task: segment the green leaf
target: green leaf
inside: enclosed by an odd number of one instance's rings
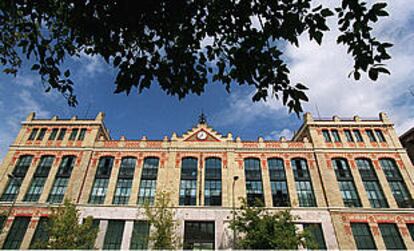
[[[334,14],[330,9],[326,8],[322,10],[321,13],[322,16],[325,17],[333,16]]]
[[[70,75],[70,70],[69,69],[64,72],[64,75],[67,79]]]
[[[40,67],[40,65],[38,64],[33,64],[31,68],[31,70],[38,70]]]
[[[370,67],[369,74],[369,78],[372,80],[376,81],[378,78],[378,71],[377,69],[372,67],[371,69]]]

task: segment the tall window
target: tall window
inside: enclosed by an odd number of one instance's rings
[[[103,204],[104,202],[110,177],[113,164],[113,157],[101,157],[99,161],[99,162],[95,176],[94,184],[93,185],[91,194],[89,199],[89,203],[96,204]]]
[[[363,139],[361,134],[359,130],[358,129],[354,129],[356,130],[353,130],[354,135],[357,142],[363,142]]]
[[[351,131],[346,129],[345,131],[344,129],[344,131],[346,138],[347,142],[354,142],[354,139],[352,135]]]
[[[376,132],[375,133],[377,137],[380,142],[384,142],[386,141],[382,131],[378,129],[374,131]]]
[[[327,130],[322,130],[322,132],[325,142],[330,142],[332,141],[330,135],[329,131]]]
[[[20,249],[20,246],[22,242],[30,222],[30,217],[15,217],[6,239],[2,248],[5,249]]]
[[[396,224],[380,223],[378,225],[386,247],[386,249],[398,249],[396,250],[406,249],[405,245]]]
[[[296,188],[299,202],[299,206],[304,207],[316,207],[316,202],[312,185],[311,178],[307,165],[306,160],[298,158],[294,158],[296,159],[292,159],[291,163],[294,175]]]
[[[196,205],[197,182],[197,159],[189,157],[188,158],[182,158],[181,175],[180,188],[179,201],[179,205]]]
[[[36,249],[40,247],[41,243],[45,243],[49,238],[48,229],[49,219],[46,217],[41,217],[39,221],[38,222],[34,235],[31,241],[30,248],[31,249]]]
[[[31,164],[33,156],[31,156],[26,155],[20,157],[15,167],[13,172],[14,178],[11,179],[9,178],[8,184],[5,190],[0,199],[0,201],[13,201],[17,196],[24,178]]]
[[[37,134],[39,130],[38,128],[33,128],[30,135],[29,136],[28,140],[34,140],[35,139]]]
[[[304,225],[303,223],[303,228],[308,231],[315,241],[317,245],[317,249],[321,250],[325,250],[326,249],[326,245],[323,233],[321,224],[315,223],[305,223]]]
[[[377,249],[375,242],[371,233],[369,225],[366,223],[351,223],[351,227],[355,242],[358,250],[370,250]]]
[[[148,247],[149,227],[149,226],[148,222],[144,221],[134,221],[133,231],[132,234],[131,238],[130,249],[134,250],[141,249],[147,249]]]
[[[154,203],[154,198],[155,198],[157,178],[159,163],[159,159],[155,157],[149,157],[144,159],[144,163],[141,176],[141,180],[140,185],[138,197],[138,204],[142,205],[147,202],[151,205]]]
[[[37,140],[43,140],[44,137],[46,133],[47,129],[48,128],[42,128],[39,133],[36,139]]]
[[[278,207],[285,207],[290,206],[290,202],[285,171],[283,159],[273,158],[268,160],[268,164],[270,180],[273,203],[273,206]]]
[[[222,170],[221,159],[217,158],[207,158],[205,162],[205,183],[204,204],[207,206],[220,206],[222,198]]]
[[[387,208],[388,204],[386,200],[378,179],[374,169],[370,160],[366,159],[355,159],[367,194],[369,200],[372,208]]]
[[[366,130],[367,135],[370,141],[371,142],[375,142],[377,141],[374,134],[372,130]]]
[[[331,131],[335,142],[341,142],[341,139],[338,131],[337,130],[333,130]]]
[[[127,157],[122,159],[120,168],[119,170],[118,179],[117,183],[113,200],[113,204],[127,204],[131,193],[132,183],[134,175],[134,172],[136,164],[136,158],[132,157]]]
[[[51,134],[49,136],[49,140],[55,140],[58,132],[58,128],[53,128]]]
[[[392,192],[395,199],[399,207],[404,208],[408,207],[412,207],[411,200],[412,202],[411,196],[402,177],[398,167],[393,159],[387,159],[383,158],[385,159],[380,159],[380,164],[384,172]]]
[[[78,138],[78,140],[84,140],[86,133],[87,129],[86,128],[82,128],[80,131]]]
[[[69,181],[71,176],[72,170],[74,166],[76,158],[75,156],[64,156],[61,162],[57,173],[50,193],[48,198],[48,202],[53,203],[61,203],[63,200],[66,190]]]
[[[73,128],[69,137],[69,140],[73,141],[74,139],[75,141],[79,130],[78,128]]]
[[[125,221],[121,220],[109,220],[107,230],[105,236],[103,247],[103,249],[111,249],[115,250],[121,248],[122,240],[124,229]]]
[[[215,249],[215,229],[214,222],[189,221],[186,220],[184,230],[184,241],[183,248],[191,250],[195,249],[198,250],[204,250],[208,249],[213,250]]]
[[[60,129],[60,130],[57,140],[63,140],[65,136],[66,132],[67,129],[65,128],[64,128]]]
[[[255,158],[247,158],[244,160],[245,174],[246,184],[247,198],[247,202],[249,206],[257,205],[258,202],[264,205],[264,197],[262,181],[262,176],[261,171],[260,160]]]
[[[54,156],[42,156],[40,160],[40,162],[35,172],[29,188],[24,198],[24,201],[35,202],[40,198],[42,191],[50,170],[54,161]]]
[[[356,189],[351,171],[348,164],[346,160],[337,158],[338,159],[332,159],[332,161],[336,176],[341,193],[345,207],[361,207],[361,203]]]
[[[414,240],[414,224],[410,223],[412,224],[406,224],[406,225],[408,229],[412,240]]]

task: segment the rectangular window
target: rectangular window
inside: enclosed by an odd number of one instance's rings
[[[245,173],[246,185],[247,198],[247,202],[249,206],[260,205],[260,204],[265,205],[263,189],[261,169],[260,160],[255,158],[248,158],[244,160]]]
[[[46,217],[41,217],[39,221],[38,222],[34,235],[31,241],[30,248],[30,249],[34,249],[43,248],[42,244],[46,243],[48,240],[49,239],[48,230],[49,219]]]
[[[1,233],[4,227],[6,220],[6,216],[4,215],[0,215],[0,233]]]
[[[65,136],[66,132],[67,129],[65,128],[64,128],[60,129],[60,130],[57,140],[63,140]]]
[[[354,142],[354,140],[352,134],[350,130],[344,130],[344,131],[346,138],[347,142]]]
[[[89,203],[96,204],[103,204],[106,196],[107,190],[108,185],[113,164],[113,157],[102,157],[99,161],[99,162],[95,176],[95,180],[93,185],[91,194],[89,199]]]
[[[321,224],[315,223],[305,223],[307,224],[303,224],[303,228],[308,231],[315,241],[317,245],[317,249],[321,250],[325,250],[326,249],[326,245],[323,233]]]
[[[108,223],[107,230],[105,236],[103,247],[103,249],[110,250],[118,250],[121,248],[122,240],[124,229],[125,221],[119,220],[109,220]]]
[[[118,176],[118,180],[117,183],[113,200],[113,204],[128,204],[129,199],[131,192],[132,184],[136,163],[136,159],[132,157],[126,157],[122,159],[120,168]]]
[[[53,129],[52,130],[52,131],[49,137],[49,140],[55,140],[58,132],[58,130],[59,129],[55,128]]]
[[[132,234],[131,238],[130,249],[134,250],[141,249],[148,249],[148,243],[149,231],[150,227],[147,221],[134,221],[133,231]]]
[[[332,159],[332,161],[336,176],[339,186],[345,207],[361,207],[360,199],[356,189],[351,171],[347,162],[345,159]]]
[[[356,161],[366,192],[372,208],[388,208],[388,204],[386,200],[383,192],[380,186],[380,184],[374,169],[370,160],[366,159],[357,159]]]
[[[356,244],[356,248],[359,250],[372,250],[377,249],[375,242],[371,233],[369,225],[366,223],[351,223],[351,227],[354,238]]]
[[[46,133],[47,129],[48,128],[42,128],[39,133],[36,140],[43,140],[44,137]]]
[[[375,132],[379,141],[380,142],[384,142],[386,141],[382,131],[378,129],[376,130],[375,131]]]
[[[353,130],[355,138],[357,142],[363,142],[363,139],[361,134],[359,130],[355,129],[356,130]]]
[[[219,206],[222,204],[221,201],[222,181],[221,183],[222,176],[221,178],[221,159],[217,158],[207,158],[205,162],[205,180],[204,203],[205,206]]]
[[[215,250],[215,226],[214,222],[189,221],[185,222],[184,236],[184,240],[183,249],[195,250],[193,249],[200,250],[206,249],[211,250]]]
[[[309,173],[306,161],[303,159],[292,159],[291,163],[294,175],[296,188],[300,207],[313,207],[317,206],[311,181],[310,173]]]
[[[20,249],[20,246],[22,242],[30,222],[30,217],[15,217],[6,239],[2,248],[5,249]]]
[[[76,139],[78,132],[79,129],[77,128],[73,128],[69,137],[69,140],[74,141],[72,140],[76,140]]]
[[[36,202],[40,198],[42,191],[50,170],[54,161],[54,157],[52,156],[42,156],[39,165],[36,170],[28,190],[23,200],[23,201]]]
[[[61,162],[57,173],[50,193],[48,198],[48,202],[51,203],[61,203],[63,200],[69,180],[70,179],[72,170],[75,163],[76,157],[74,156],[64,156]]]
[[[366,130],[367,135],[370,141],[371,142],[375,142],[377,141],[374,134],[372,130]]]
[[[277,159],[269,159],[268,162],[269,173],[271,186],[272,198],[274,207],[285,207],[290,206],[290,202],[287,184],[286,174],[285,173],[284,164],[282,159]]]
[[[333,136],[335,142],[341,142],[341,139],[338,131],[336,130],[332,130],[331,132]]]
[[[84,140],[86,133],[87,129],[86,128],[82,128],[80,131],[78,138],[78,140]]]
[[[159,162],[158,158],[149,157],[151,158],[145,158],[141,176],[140,186],[139,190],[138,199],[138,204],[141,205],[148,203],[153,206],[156,190],[157,178]]]
[[[33,128],[30,135],[29,136],[28,140],[34,140],[35,139],[39,129],[37,128]]]
[[[380,159],[380,164],[383,170],[388,182],[394,197],[399,207],[403,208],[407,208],[412,207],[412,199],[410,194],[402,177],[398,167],[396,163],[393,159]]]
[[[397,226],[394,224],[382,223],[384,224],[378,224],[384,242],[386,247],[386,249],[396,249],[400,250],[402,249],[406,249],[405,245],[403,241]]]
[[[412,240],[414,241],[414,224],[407,224],[407,227],[408,229]]]
[[[9,178],[8,180],[8,184],[5,190],[0,199],[0,201],[11,201],[15,200],[20,190],[21,185],[30,166],[32,161],[33,156],[21,156],[18,161],[13,172],[14,178]]]
[[[327,130],[322,130],[323,135],[325,142],[330,142],[332,141],[330,135],[329,131]]]
[[[196,197],[197,189],[197,172],[198,172],[197,168],[198,162],[196,158],[183,158],[182,160],[181,173],[180,184],[179,201],[179,205],[196,205],[197,201],[197,195]]]

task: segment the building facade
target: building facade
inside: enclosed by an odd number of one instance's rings
[[[414,163],[414,127],[413,127],[403,134],[399,138],[403,146],[404,147],[405,147],[409,157],[410,157],[412,163]]]
[[[56,117],[49,119],[36,119],[32,112],[22,124],[21,129],[5,157],[0,168],[0,209],[9,213],[1,219],[3,227],[0,236],[0,245],[4,248],[29,249],[37,239],[45,238],[41,222],[46,222],[51,208],[59,205],[66,198],[74,202],[80,211],[82,217],[92,216],[99,227],[98,237],[95,244],[97,248],[124,249],[138,249],[148,247],[145,238],[149,230],[142,207],[145,201],[153,202],[156,193],[162,191],[170,192],[184,248],[205,248],[226,249],[232,247],[232,232],[228,227],[232,214],[232,208],[240,206],[239,197],[245,198],[250,203],[259,200],[263,202],[267,210],[276,212],[290,208],[292,214],[298,216],[297,224],[299,229],[309,228],[316,239],[320,248],[335,249],[414,249],[414,214],[412,199],[414,192],[414,169],[387,115],[383,113],[376,119],[362,119],[357,116],[351,119],[342,119],[336,116],[331,119],[315,119],[308,112],[304,116],[304,122],[292,140],[267,141],[260,138],[256,141],[245,141],[229,133],[223,136],[207,125],[205,119],[201,118],[198,124],[182,135],[173,134],[160,140],[150,140],[144,137],[140,140],[112,139],[104,124],[104,113],[99,113],[95,119],[60,119]]]

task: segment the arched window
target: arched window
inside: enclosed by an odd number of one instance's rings
[[[361,204],[359,196],[357,192],[352,174],[348,164],[347,160],[342,158],[333,158],[332,161],[333,166],[341,193],[343,200],[344,205],[347,207],[361,207]]]
[[[42,156],[39,163],[38,167],[37,167],[35,172],[28,190],[24,198],[24,201],[37,202],[40,197],[43,190],[44,185],[49,174],[49,172],[51,168],[55,158],[54,156]]]
[[[283,159],[276,158],[268,159],[268,164],[270,180],[273,203],[273,206],[278,207],[285,207],[290,206],[290,202],[287,184],[286,176]]]
[[[136,158],[134,157],[124,157],[121,161],[121,165],[119,171],[115,192],[113,200],[113,204],[127,204],[131,193],[132,184],[136,162]]]
[[[182,159],[181,168],[180,194],[179,195],[179,205],[196,205],[197,201],[197,168],[198,162],[196,158],[188,157]]]
[[[48,202],[53,203],[61,203],[63,200],[71,175],[76,160],[76,156],[64,156],[61,162],[57,173],[55,177],[54,183],[48,198]]]
[[[146,203],[147,201],[151,206],[154,202],[154,201],[156,190],[156,186],[157,178],[159,163],[159,158],[153,157],[149,157],[144,159],[144,162],[142,171],[139,191],[138,198],[138,204],[142,205]]]
[[[17,196],[19,192],[21,185],[30,166],[33,158],[33,156],[29,155],[22,155],[24,156],[20,156],[14,169],[13,174],[14,178],[12,178],[8,180],[8,184],[2,195],[0,199],[0,201],[13,201]]]
[[[207,158],[205,161],[205,186],[204,201],[204,205],[209,206],[220,206],[222,198],[222,166],[220,158]]]
[[[297,158],[291,159],[291,164],[294,175],[295,180],[295,184],[300,207],[316,207],[316,201],[311,180],[311,176],[308,169],[307,163],[305,159]]]
[[[255,158],[246,158],[244,160],[245,176],[246,182],[247,202],[249,206],[257,205],[258,202],[264,205],[264,198],[262,181],[262,177],[260,164],[260,160]]]
[[[108,185],[111,173],[114,158],[112,157],[107,156],[105,157],[101,157],[99,161],[99,162],[95,176],[94,184],[93,185],[91,194],[89,199],[89,203],[96,204],[103,204],[106,196],[107,190]]]
[[[388,204],[386,200],[378,179],[374,169],[370,160],[365,158],[356,159],[357,166],[363,182],[369,200],[372,208],[387,208]]]
[[[396,163],[393,159],[385,158],[380,159],[380,164],[384,172],[391,190],[396,201],[399,207],[404,208],[413,207],[412,203],[412,199]]]

